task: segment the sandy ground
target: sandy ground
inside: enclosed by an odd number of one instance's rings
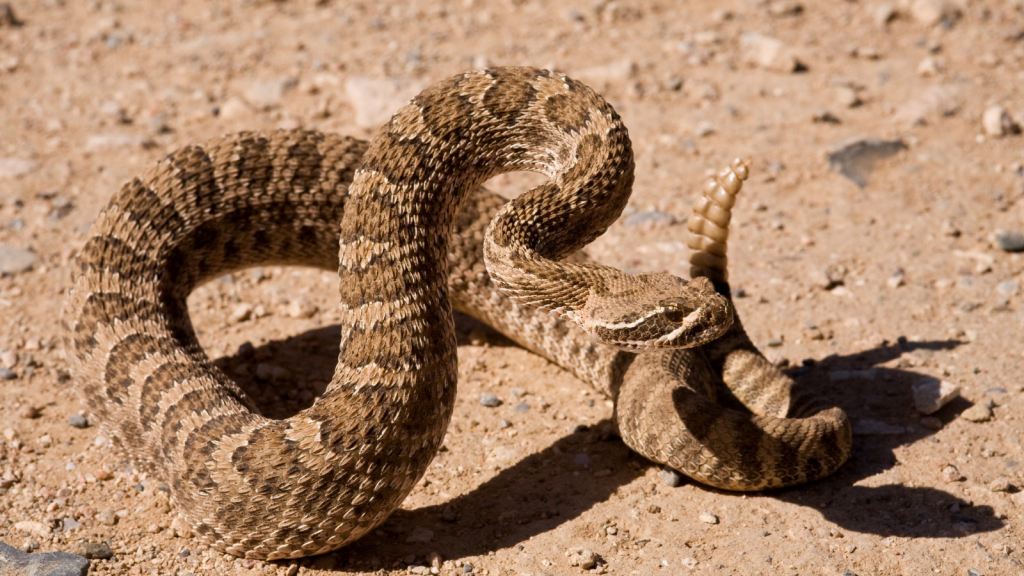
[[[995,231],[1024,229],[1024,137],[1008,133],[1024,116],[1024,5],[1017,1],[797,2],[455,0],[401,3],[284,1],[169,2],[13,0],[14,24],[0,12],[0,246],[32,250],[30,269],[0,276],[0,362],[11,379],[0,380],[0,540],[24,549],[81,551],[85,541],[107,544],[114,557],[92,561],[92,574],[424,574],[438,558],[441,574],[582,574],[570,559],[581,548],[599,555],[595,573],[622,574],[983,575],[1022,574],[1024,351],[1024,259],[995,245]],[[122,183],[177,147],[235,130],[301,126],[370,137],[384,107],[419,87],[466,69],[508,63],[557,68],[596,86],[616,107],[631,132],[638,163],[631,224],[618,223],[588,251],[599,260],[633,271],[687,272],[684,218],[703,175],[741,154],[755,160],[734,221],[730,260],[734,284],[747,294],[736,303],[755,342],[816,392],[849,412],[857,431],[853,458],[835,476],[810,485],[769,493],[729,494],[690,483],[671,488],[656,467],[632,453],[610,431],[611,403],[571,377],[467,318],[459,318],[460,397],[444,449],[399,512],[371,535],[332,555],[287,564],[243,561],[211,552],[173,527],[175,512],[158,480],[138,475],[98,437],[97,428],[68,424],[83,408],[71,390],[58,336],[68,263],[101,206]],[[205,346],[273,416],[284,416],[310,403],[332,374],[337,338],[333,275],[286,268],[242,272],[199,288],[190,305]],[[903,142],[892,157],[876,162],[863,187],[829,168],[828,150],[857,135]],[[961,396],[929,419],[916,411],[911,386],[939,380],[961,387]],[[491,183],[510,194],[537,180],[514,175]],[[487,391],[505,401],[494,409],[478,403]]]

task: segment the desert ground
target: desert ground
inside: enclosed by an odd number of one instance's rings
[[[1024,520],[1024,258],[1024,3],[1019,0],[771,1],[440,0],[385,2],[328,0],[118,1],[15,0],[0,4],[0,430],[0,542],[36,554],[60,550],[91,557],[89,574],[474,574],[973,575],[1021,574]],[[733,217],[729,266],[738,312],[756,344],[806,389],[848,412],[855,431],[852,459],[830,478],[790,489],[742,494],[719,491],[673,475],[630,451],[615,433],[612,400],[470,318],[459,316],[459,398],[444,447],[400,510],[368,536],[330,555],[285,562],[242,560],[211,551],[181,526],[163,480],[145,476],[111,446],[74,392],[61,344],[61,312],[71,264],[99,211],[120,186],[178,147],[237,131],[306,128],[368,137],[422,87],[468,69],[526,64],[559,70],[594,87],[613,104],[630,131],[637,162],[635,190],[623,217],[586,250],[592,258],[631,272],[688,273],[685,222],[704,176],[742,155],[754,163]],[[285,417],[310,404],[332,376],[339,336],[335,274],[280,267],[241,271],[201,286],[189,301],[205,349],[272,417]],[[513,173],[491,180],[489,187],[511,196],[543,180]],[[939,387],[956,395],[933,414],[913,392]],[[480,403],[485,393],[497,396],[497,407]]]

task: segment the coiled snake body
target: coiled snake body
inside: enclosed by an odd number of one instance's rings
[[[596,237],[621,213],[632,183],[633,159],[625,129],[611,107],[588,88],[557,73],[523,68],[506,68],[462,74],[430,88],[400,110],[371,143],[308,131],[236,135],[174,152],[145,176],[127,183],[99,216],[92,237],[79,253],[68,303],[66,342],[77,387],[104,429],[140,467],[169,482],[174,500],[199,537],[228,554],[271,559],[320,554],[344,546],[381,523],[406,497],[439,447],[450,419],[455,395],[456,361],[452,306],[478,317],[617,399],[617,422],[626,444],[709,485],[750,491],[808,481],[831,473],[849,454],[849,425],[839,410],[820,411],[805,419],[787,419],[789,381],[759,355],[733,317],[724,279],[728,214],[746,168],[737,163],[712,183],[692,222],[698,278],[688,283],[665,274],[629,275],[594,263],[560,261]],[[196,340],[185,303],[190,290],[205,280],[242,267],[277,263],[340,270],[341,336],[339,359],[332,382],[313,406],[286,420],[265,419],[241,390],[211,363]],[[509,203],[478,188],[489,176],[509,170],[540,170],[551,180]],[[714,403],[715,382],[721,380],[759,417],[724,409]]]

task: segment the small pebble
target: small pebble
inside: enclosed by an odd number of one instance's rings
[[[993,415],[992,408],[987,402],[979,402],[961,413],[960,417],[971,422],[980,423],[985,422],[991,419]]]
[[[1007,252],[1019,252],[1024,251],[1024,234],[1018,231],[1014,231],[996,230],[993,236],[996,246],[1000,249]]]
[[[502,402],[495,394],[491,393],[482,393],[479,402],[483,406],[492,408],[500,406]]]
[[[296,576],[299,570],[299,565],[297,564],[291,564],[287,569],[285,573],[286,576]]]
[[[10,369],[6,367],[0,366],[0,380],[13,380],[17,378],[17,373]]]
[[[998,137],[1014,134],[1019,134],[1022,128],[1015,122],[1006,109],[1001,106],[994,105],[987,108],[984,113],[982,119],[982,123],[985,134],[989,136]]]
[[[83,429],[88,427],[89,423],[87,419],[83,416],[79,414],[74,414],[69,419],[69,424],[73,427]]]
[[[471,564],[467,563],[463,565],[463,572],[467,574],[472,573],[473,571],[473,567]]]
[[[302,319],[313,317],[318,310],[316,306],[303,299],[298,299],[290,302],[287,308],[287,313],[289,317]]]
[[[434,537],[434,533],[432,530],[419,526],[415,526],[405,541],[407,543],[426,543],[432,541]]]
[[[924,428],[931,430],[939,430],[943,428],[943,424],[942,420],[936,417],[929,416],[921,418],[920,423]]]
[[[959,386],[935,378],[927,377],[912,386],[912,390],[915,407],[922,414],[928,415],[933,414],[954,399],[959,396],[960,392]]]
[[[99,512],[95,515],[95,520],[99,523],[108,526],[112,526],[116,525],[118,518],[111,509],[107,509]]]
[[[530,409],[530,405],[524,402],[517,405],[512,410],[517,413],[527,413]]]
[[[573,459],[573,463],[584,468],[589,468],[592,464],[592,459],[589,455],[580,453],[582,454],[576,454]]]
[[[681,485],[682,481],[682,476],[677,471],[669,469],[662,469],[660,472],[660,477],[664,483],[671,487],[677,487]]]
[[[956,466],[948,465],[942,469],[941,474],[944,481],[948,483],[957,482],[961,481],[965,479]]]
[[[38,408],[34,406],[25,404],[19,409],[17,414],[19,418],[26,419],[32,419],[36,418],[41,414]]]
[[[509,420],[505,419],[501,419],[499,422],[499,428],[504,429],[506,429],[512,426],[512,424]]]
[[[30,270],[35,265],[39,258],[34,252],[22,248],[0,245],[0,276],[8,274],[12,275]]]
[[[996,479],[989,484],[989,490],[993,492],[1002,493],[1006,493],[1011,491],[1013,487],[1007,477],[1001,477]]]
[[[806,69],[804,65],[793,50],[784,44],[781,40],[754,32],[745,32],[740,37],[740,44],[745,62],[764,69],[785,73],[791,73]]]
[[[841,123],[840,119],[831,112],[825,109],[817,109],[812,112],[811,117],[812,122],[816,123],[837,124]]]
[[[1003,296],[1010,297],[1017,295],[1020,291],[1020,287],[1017,281],[1012,280],[1009,280],[998,283],[996,287],[996,291]]]
[[[233,307],[228,319],[230,324],[235,324],[243,322],[251,318],[253,311],[253,305],[246,303],[240,303]]]
[[[107,543],[102,542],[88,543],[82,543],[73,549],[75,553],[88,559],[108,559],[114,556],[113,550]]]
[[[699,516],[699,520],[704,523],[711,524],[719,524],[719,519],[716,515],[712,513],[707,511],[702,511]]]
[[[588,570],[596,567],[599,557],[596,553],[590,550],[583,550],[580,554],[578,560],[578,565],[581,569]]]

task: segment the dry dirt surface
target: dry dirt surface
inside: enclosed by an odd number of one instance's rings
[[[1021,575],[1024,519],[1024,367],[1024,237],[1024,137],[1024,4],[1020,0],[790,1],[431,0],[420,2],[14,0],[0,17],[0,540],[20,549],[92,555],[90,574],[550,574]],[[304,127],[368,137],[401,103],[423,86],[469,68],[513,64],[555,68],[595,86],[614,104],[631,132],[637,159],[636,189],[625,216],[588,250],[594,258],[627,270],[687,273],[684,220],[704,174],[741,155],[755,159],[734,220],[730,262],[738,309],[755,342],[806,387],[849,412],[856,431],[853,457],[836,475],[814,484],[767,493],[731,494],[683,481],[630,452],[613,432],[611,401],[469,318],[458,318],[460,394],[446,445],[399,512],[367,537],[333,554],[284,564],[241,560],[210,551],[177,526],[165,483],[138,473],[100,435],[71,388],[60,343],[60,317],[70,261],[98,211],[121,184],[179,146],[234,131]],[[189,302],[206,349],[273,416],[285,416],[311,403],[333,372],[338,335],[333,274],[269,267],[226,276],[199,288]],[[913,394],[941,384],[960,394],[931,416],[920,413]],[[511,195],[538,179],[511,174],[491,183]],[[494,394],[501,405],[485,407],[482,395]]]

